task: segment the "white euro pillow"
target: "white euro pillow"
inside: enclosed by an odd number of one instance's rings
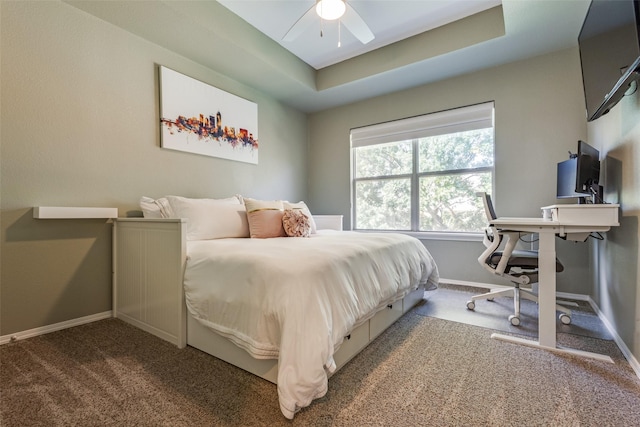
[[[139,202],[140,207],[143,213],[144,218],[173,218],[173,213],[171,207],[166,197],[155,199],[146,196],[142,196]]]
[[[240,238],[249,237],[249,228],[246,210],[237,197],[222,199],[196,199],[177,196],[167,196],[166,198],[173,212],[173,218],[187,218],[187,240],[205,240],[225,238]]]

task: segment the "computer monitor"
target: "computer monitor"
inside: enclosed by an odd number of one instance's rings
[[[557,164],[557,199],[576,198],[584,199],[585,194],[577,192],[576,190],[578,162],[577,157],[574,157]]]
[[[602,203],[602,189],[599,185],[600,169],[599,151],[583,141],[579,141],[577,157],[576,182],[576,192],[593,195],[593,203]]]
[[[600,166],[599,155],[599,151],[582,140],[578,142],[578,152],[571,155],[570,159],[559,163],[557,167],[557,198],[578,198],[580,203],[603,203],[602,196],[602,186],[599,185]]]

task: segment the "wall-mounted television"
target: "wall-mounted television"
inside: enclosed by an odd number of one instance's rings
[[[632,84],[637,84],[640,77],[640,0],[592,0],[578,37],[587,116],[588,121],[594,120],[605,114],[619,102]]]

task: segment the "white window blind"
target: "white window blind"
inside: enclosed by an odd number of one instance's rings
[[[403,140],[407,140],[488,128],[493,127],[493,102],[479,104],[448,110],[430,114],[377,124],[351,130],[351,146],[355,148]]]

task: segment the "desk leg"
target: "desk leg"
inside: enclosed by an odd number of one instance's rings
[[[556,261],[555,238],[554,230],[542,230],[539,234],[539,287],[538,299],[539,321],[539,346],[556,348],[556,322],[555,318],[556,312],[556,273],[555,265]]]
[[[553,228],[539,230],[539,287],[538,297],[539,325],[539,342],[514,336],[494,333],[490,336],[496,339],[528,346],[540,348],[557,352],[591,358],[607,362],[614,363],[610,356],[556,346],[556,273],[555,265],[556,261],[555,238],[555,232]]]

